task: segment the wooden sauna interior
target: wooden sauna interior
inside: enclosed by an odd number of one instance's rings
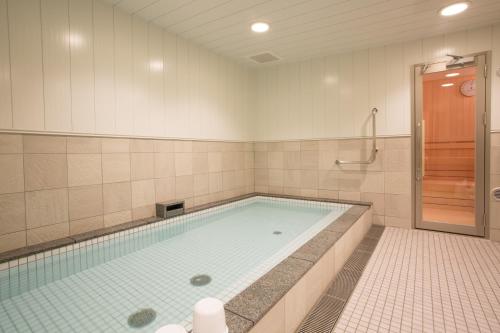
[[[424,155],[423,204],[423,219],[427,221],[467,225],[474,225],[475,165],[475,96],[469,97],[463,95],[460,90],[461,85],[466,81],[475,79],[475,66],[462,69],[426,74],[423,79],[425,143]],[[450,73],[460,73],[454,77],[445,77]],[[453,82],[453,86],[444,87],[441,85]]]

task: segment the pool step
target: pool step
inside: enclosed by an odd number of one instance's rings
[[[365,237],[352,254],[338,273],[330,285],[296,331],[298,333],[331,333],[334,328],[336,323],[340,316],[344,307],[355,288],[360,277],[378,243],[379,240],[383,233],[384,227],[373,225],[367,233]]]

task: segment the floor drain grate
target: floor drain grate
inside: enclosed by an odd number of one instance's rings
[[[276,235],[280,235],[283,233],[280,231],[274,231],[273,234]]]
[[[190,279],[190,283],[194,286],[204,286],[210,283],[212,279],[211,278],[209,275],[201,274],[203,275],[198,275],[194,276]]]
[[[156,313],[153,309],[149,308],[145,309],[141,309],[138,311],[132,314],[128,317],[128,324],[130,327],[137,328],[141,328],[145,326],[146,326],[154,321],[156,317]]]

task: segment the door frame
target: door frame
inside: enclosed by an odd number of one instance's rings
[[[476,149],[476,160],[481,153],[484,157],[480,163],[475,165],[477,170],[482,170],[484,171],[475,173],[480,176],[476,181],[476,191],[475,195],[476,205],[476,225],[472,227],[450,224],[427,222],[422,221],[421,211],[422,203],[421,197],[422,189],[422,183],[419,179],[420,175],[420,169],[416,166],[421,164],[421,143],[419,139],[421,132],[417,125],[422,115],[422,76],[419,71],[426,65],[425,63],[415,64],[411,69],[411,100],[412,110],[411,123],[411,138],[412,160],[411,176],[412,198],[412,223],[414,228],[463,234],[489,237],[489,220],[490,146],[491,92],[491,51],[464,55],[464,57],[474,57],[479,75],[483,73],[485,80],[481,80],[484,84],[484,99],[477,100],[476,107],[476,114],[477,118],[476,125],[476,138],[480,135],[483,137],[480,149]],[[482,212],[477,208],[477,204],[482,202]],[[479,116],[479,109],[484,109],[484,115]]]

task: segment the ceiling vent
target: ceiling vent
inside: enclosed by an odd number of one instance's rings
[[[255,62],[261,64],[273,62],[278,61],[281,59],[269,52],[264,52],[266,53],[263,53],[251,56],[249,58]]]

